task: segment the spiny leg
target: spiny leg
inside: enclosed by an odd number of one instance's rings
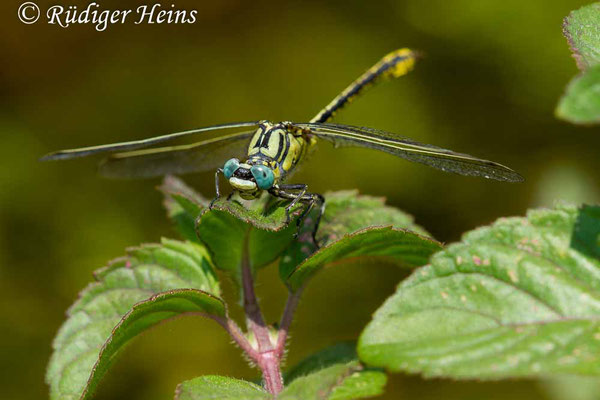
[[[286,220],[286,224],[289,224],[291,218],[290,215],[290,210],[296,205],[298,201],[302,201],[305,195],[309,185],[303,184],[295,184],[291,185],[281,185],[274,187],[269,190],[269,193],[277,197],[293,201],[285,207]],[[291,193],[291,191],[301,191],[298,193]],[[299,222],[296,223],[299,225]]]
[[[308,185],[304,184],[296,184],[292,185],[280,185],[280,189],[284,190],[298,190],[300,191],[290,203],[285,207],[286,217],[286,223],[290,223],[290,211],[305,195],[308,189]],[[298,229],[301,221],[300,217],[297,221]],[[303,215],[304,217],[304,212]]]
[[[325,198],[321,194],[314,193],[312,202],[311,200],[311,205],[306,209],[309,211],[305,211],[305,215],[300,216],[303,218],[309,213],[317,202],[320,202],[320,206],[318,214],[316,217],[315,225],[312,231],[312,237],[313,241],[318,248],[319,246],[316,239],[316,234],[318,230],[320,223],[322,217],[325,211]]]
[[[219,168],[215,173],[215,181],[216,197],[211,201],[209,205],[209,209],[212,209],[213,206],[216,201],[219,200],[220,196],[219,181],[219,175],[224,172],[222,168]]]
[[[325,210],[325,198],[321,195],[317,193],[309,193],[305,195],[310,197],[310,199],[302,201],[308,204],[307,206],[297,220],[297,227],[298,229],[295,235],[297,237],[300,230],[300,224],[310,213],[318,202],[320,205],[311,234],[312,239],[314,244],[318,247],[320,247],[318,243],[316,238],[316,234],[318,230],[322,216]]]
[[[312,233],[312,238],[316,246],[318,246],[316,239],[316,233],[323,213],[325,208],[325,200],[322,195],[315,193],[306,193],[308,188],[307,184],[297,184],[293,185],[281,185],[268,190],[273,196],[293,201],[285,208],[287,224],[289,223],[290,217],[290,211],[292,207],[300,201],[301,202],[307,205],[307,206],[297,220],[297,230],[294,237],[297,237],[300,230],[301,224],[317,203],[320,203],[320,207]],[[298,193],[294,193],[291,191],[299,191]]]

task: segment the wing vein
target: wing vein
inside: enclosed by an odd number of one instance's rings
[[[377,149],[411,161],[421,163],[444,171],[471,176],[476,176],[510,182],[518,182],[523,181],[523,177],[508,167],[498,163],[426,144],[420,143],[393,133],[375,129],[345,125],[335,124],[307,123],[294,124],[303,129],[307,129],[316,136],[332,142],[337,145],[351,145]]]
[[[150,138],[132,141],[80,148],[63,150],[47,154],[41,158],[41,161],[48,161],[70,159],[84,157],[100,153],[111,152],[116,152],[139,149],[162,143],[183,137],[205,132],[215,131],[225,129],[240,128],[254,126],[258,125],[258,121],[246,122],[231,123],[216,125],[159,136]]]

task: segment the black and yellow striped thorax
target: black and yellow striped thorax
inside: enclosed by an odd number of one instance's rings
[[[261,121],[257,130],[250,142],[248,150],[248,159],[247,163],[251,165],[260,164],[265,165],[271,168],[275,175],[276,182],[284,179],[304,157],[310,147],[315,143],[316,139],[308,134],[286,122],[274,123],[267,121]]]

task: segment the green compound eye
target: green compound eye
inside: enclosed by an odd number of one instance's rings
[[[256,181],[258,187],[263,190],[268,190],[273,186],[274,180],[274,176],[273,171],[269,168],[265,166],[261,165],[256,165],[251,167],[251,172]]]
[[[233,174],[238,168],[240,164],[238,159],[234,158],[227,161],[224,166],[223,171],[226,178],[229,179],[233,176]]]

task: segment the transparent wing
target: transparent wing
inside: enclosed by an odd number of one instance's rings
[[[257,120],[252,122],[248,122],[230,123],[210,126],[192,130],[164,135],[151,138],[133,141],[110,144],[74,149],[63,150],[51,153],[44,156],[39,160],[43,161],[58,160],[77,158],[107,152],[117,152],[133,150],[147,147],[179,138],[189,136],[200,133],[220,130],[225,129],[250,127],[259,125]]]
[[[303,129],[307,129],[317,137],[333,142],[335,145],[358,146],[376,149],[392,154],[410,161],[425,164],[438,169],[463,175],[484,177],[502,181],[515,182],[520,182],[524,180],[522,176],[508,167],[495,162],[481,159],[465,154],[458,153],[427,144],[423,144],[390,132],[375,129],[336,124],[304,123],[293,124]]]
[[[146,178],[170,174],[181,174],[214,170],[222,166],[229,159],[235,157],[241,158],[247,152],[248,140],[254,133],[253,131],[245,131],[192,144],[140,150],[115,154],[103,160],[99,167],[100,174],[110,178]]]

